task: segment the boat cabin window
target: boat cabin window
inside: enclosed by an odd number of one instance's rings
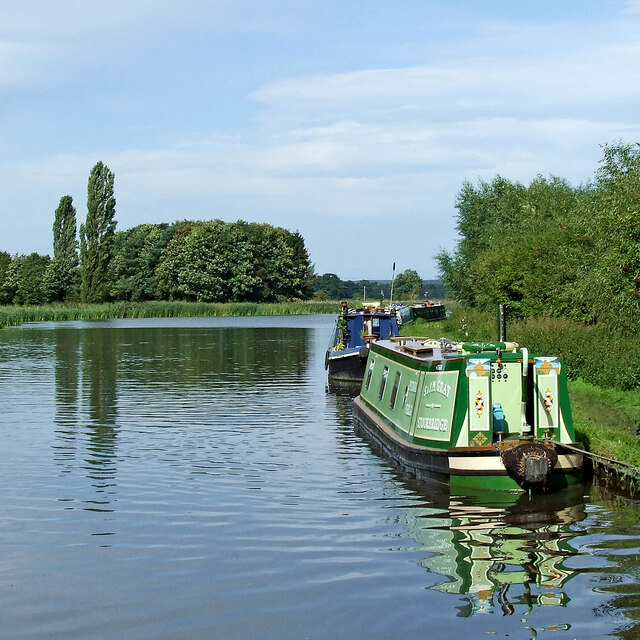
[[[388,376],[389,371],[389,367],[385,366],[383,370],[380,384],[379,395],[379,400],[382,400],[384,393]]]
[[[403,410],[405,408],[409,390],[409,384],[406,385],[403,396],[402,406]]]
[[[394,409],[395,407],[401,376],[400,371],[397,371],[395,375],[394,382],[391,394],[390,403],[389,405],[391,409]]]
[[[371,358],[368,369],[366,381],[365,388],[368,391],[370,387],[373,371],[375,364],[375,358]]]

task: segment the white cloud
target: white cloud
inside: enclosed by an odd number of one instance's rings
[[[640,14],[640,0],[626,0],[625,5],[621,12],[624,15],[629,15]]]
[[[348,254],[349,243],[366,229],[384,228],[384,233],[367,240],[380,251],[386,240],[402,241],[402,229],[420,222],[440,229],[421,240],[422,251],[434,253],[440,247],[454,245],[454,198],[464,179],[491,178],[497,173],[526,183],[539,173],[560,175],[577,184],[590,178],[596,169],[602,142],[638,139],[637,107],[640,88],[640,40],[634,27],[636,2],[627,4],[624,21],[586,26],[564,25],[482,24],[472,42],[450,42],[448,48],[402,66],[279,78],[256,89],[249,95],[255,109],[252,122],[232,120],[235,134],[197,123],[191,141],[175,141],[180,134],[169,129],[166,145],[155,139],[138,143],[120,141],[104,149],[81,146],[77,153],[36,155],[19,163],[7,153],[0,157],[0,249],[48,251],[53,213],[60,197],[70,192],[83,218],[89,170],[99,158],[116,173],[119,229],[143,222],[212,217],[253,219],[300,229],[316,255]],[[167,3],[119,3],[100,20],[101,5],[90,4],[78,22],[71,19],[86,3],[40,3],[29,28],[29,14],[10,16],[0,7],[0,89],[62,82],[86,69],[110,47],[124,60],[137,37],[153,48],[153,34],[164,33],[176,15],[177,28],[191,34],[190,18]],[[243,12],[226,2],[189,4],[203,9],[214,28],[252,29],[251,23],[242,25]],[[75,59],[88,41],[105,39],[101,46],[90,47],[79,66],[67,71],[64,64]],[[128,93],[112,97],[123,105],[120,117],[126,120]],[[33,221],[32,234],[16,223],[17,215]],[[320,269],[349,274],[323,263]],[[125,122],[132,131],[146,123]],[[159,9],[149,24],[150,7]],[[277,16],[268,27],[277,30]]]
[[[460,60],[453,64],[436,64],[411,68],[377,69],[325,76],[284,80],[272,83],[254,92],[251,97],[265,107],[261,117],[269,126],[286,128],[298,124],[317,124],[346,119],[364,122],[401,118],[448,119],[465,114],[501,115],[534,108],[540,115],[558,110],[583,109],[597,105],[608,105],[614,109],[616,100],[636,98],[640,95],[640,39],[606,46],[586,47],[577,52],[569,51],[563,57],[543,58],[536,61],[486,58]]]
[[[54,47],[43,43],[25,43],[17,41],[0,40],[0,89],[17,88],[23,88],[46,79],[47,60],[56,55]]]

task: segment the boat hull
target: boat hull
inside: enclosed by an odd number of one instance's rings
[[[341,352],[333,353],[328,349],[326,357],[326,366],[329,378],[335,381],[361,383],[363,379],[368,353],[368,347],[362,347],[347,353]]]
[[[371,342],[399,334],[398,324],[395,311],[382,311],[378,309],[366,309],[350,310],[346,308],[346,303],[342,303],[342,310],[337,319],[325,356],[325,367],[328,371],[329,378],[341,382],[361,382],[363,378],[365,367],[369,352],[369,346]]]
[[[444,305],[440,304],[427,305],[425,304],[419,304],[411,306],[411,313],[413,320],[418,318],[424,321],[433,322],[444,320],[446,317],[446,313]]]
[[[495,447],[480,447],[468,448],[453,447],[441,449],[412,444],[406,441],[358,396],[354,399],[353,416],[355,425],[360,428],[390,457],[407,471],[419,478],[431,478],[435,476],[446,476],[453,485],[476,488],[513,491],[523,491],[520,482],[510,475],[502,461],[500,451]],[[558,454],[558,460],[546,486],[546,490],[556,491],[581,481],[582,455],[562,452]]]

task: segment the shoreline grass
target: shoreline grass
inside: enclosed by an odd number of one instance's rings
[[[317,302],[313,301],[297,301],[277,303],[223,303],[146,301],[144,302],[117,302],[97,304],[56,304],[37,306],[0,306],[0,328],[15,326],[30,322],[83,320],[97,320],[127,318],[195,317],[302,315],[310,314],[338,313],[340,302],[330,301]]]
[[[640,468],[640,436],[635,434],[640,420],[640,390],[622,391],[611,389],[604,389],[585,382],[579,379],[568,383],[573,417],[577,440],[582,442],[587,450],[602,456],[623,462]]]

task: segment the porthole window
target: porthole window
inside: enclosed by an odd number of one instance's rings
[[[394,378],[394,382],[391,394],[390,401],[390,408],[393,409],[395,408],[401,377],[400,371],[397,371]]]
[[[368,391],[370,387],[372,376],[375,364],[375,359],[371,357],[369,364],[366,380],[365,389],[366,390]]]
[[[379,393],[379,400],[382,400],[384,393],[388,376],[389,371],[389,367],[385,366],[382,373],[382,376],[380,384]]]
[[[405,408],[409,390],[409,385],[407,384],[404,391],[402,403],[402,407],[403,409]]]

